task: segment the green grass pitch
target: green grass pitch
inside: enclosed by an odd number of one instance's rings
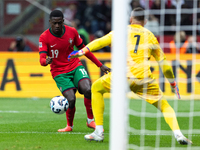
[[[76,112],[74,122],[74,128],[72,132],[66,133],[58,133],[57,130],[66,126],[66,121],[65,114],[59,115],[52,113],[49,106],[50,99],[42,99],[20,98],[0,98],[0,150],[87,150],[91,149],[98,150],[104,150],[109,149],[109,113],[110,103],[109,99],[105,99],[104,127],[105,137],[104,142],[90,142],[84,140],[84,135],[94,131],[86,126],[86,113],[83,101],[83,99],[77,99],[76,106]],[[155,147],[156,133],[156,118],[145,118],[145,125],[146,129],[155,131],[155,134],[149,135],[144,135],[145,142],[145,146],[151,147]],[[173,135],[164,135],[161,130],[160,140],[159,147],[170,147],[171,143],[175,141],[177,148],[184,149],[188,146],[180,145],[178,144],[173,137]],[[130,126],[136,129],[140,130],[141,124],[141,118],[134,116],[129,116],[129,120]],[[190,108],[190,101],[178,101],[178,112],[189,112]],[[189,127],[189,117],[178,117],[179,125],[182,130],[187,130]],[[129,105],[132,110],[141,111],[142,100],[131,100]],[[140,135],[138,134],[130,133],[129,139],[129,143],[140,146]],[[198,134],[193,134],[192,137],[193,144],[191,148],[200,147],[200,141],[199,143],[200,135]],[[199,129],[200,120],[199,116],[193,118],[194,123],[193,125],[193,129]],[[170,131],[170,129],[162,116],[161,121],[161,129]],[[146,102],[146,111],[156,113],[158,110]],[[200,112],[200,101],[194,101],[194,112]],[[173,100],[168,102],[173,106],[174,106]],[[189,137],[187,134],[185,136]]]

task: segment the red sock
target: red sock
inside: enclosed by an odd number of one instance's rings
[[[87,116],[89,119],[93,119],[93,114],[91,106],[91,99],[89,99],[84,97],[84,103],[86,108]]]
[[[75,107],[73,108],[68,108],[66,112],[67,126],[73,126],[73,122],[76,108]]]

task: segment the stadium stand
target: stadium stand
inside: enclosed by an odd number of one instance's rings
[[[0,37],[0,43],[3,43],[0,48],[0,51],[8,51],[8,49],[10,45],[11,42],[15,40],[15,38],[12,38]],[[26,42],[29,47],[34,51],[38,51],[38,46],[31,42],[32,41],[27,40]]]

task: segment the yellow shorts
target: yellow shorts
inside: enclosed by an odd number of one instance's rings
[[[145,100],[149,103],[152,104],[156,102],[162,98],[163,94],[163,93],[159,87],[159,86],[155,81],[153,78],[151,82],[149,82],[141,84],[137,84],[133,81],[129,86],[130,86],[130,90],[140,97],[141,98]]]
[[[130,80],[128,81],[129,83],[130,90],[140,97],[141,98],[145,100],[149,103],[152,104],[156,102],[162,98],[163,94],[163,93],[160,89],[158,84],[155,81],[155,79],[150,79],[147,83],[139,84],[134,80]],[[110,92],[111,86],[111,73],[110,73],[101,77],[100,79],[103,86],[108,92]]]

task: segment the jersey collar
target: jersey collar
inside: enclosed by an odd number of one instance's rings
[[[63,32],[61,36],[56,35],[53,33],[51,28],[49,28],[50,33],[54,36],[58,37],[62,37],[63,36],[65,32],[65,28],[63,24]]]

